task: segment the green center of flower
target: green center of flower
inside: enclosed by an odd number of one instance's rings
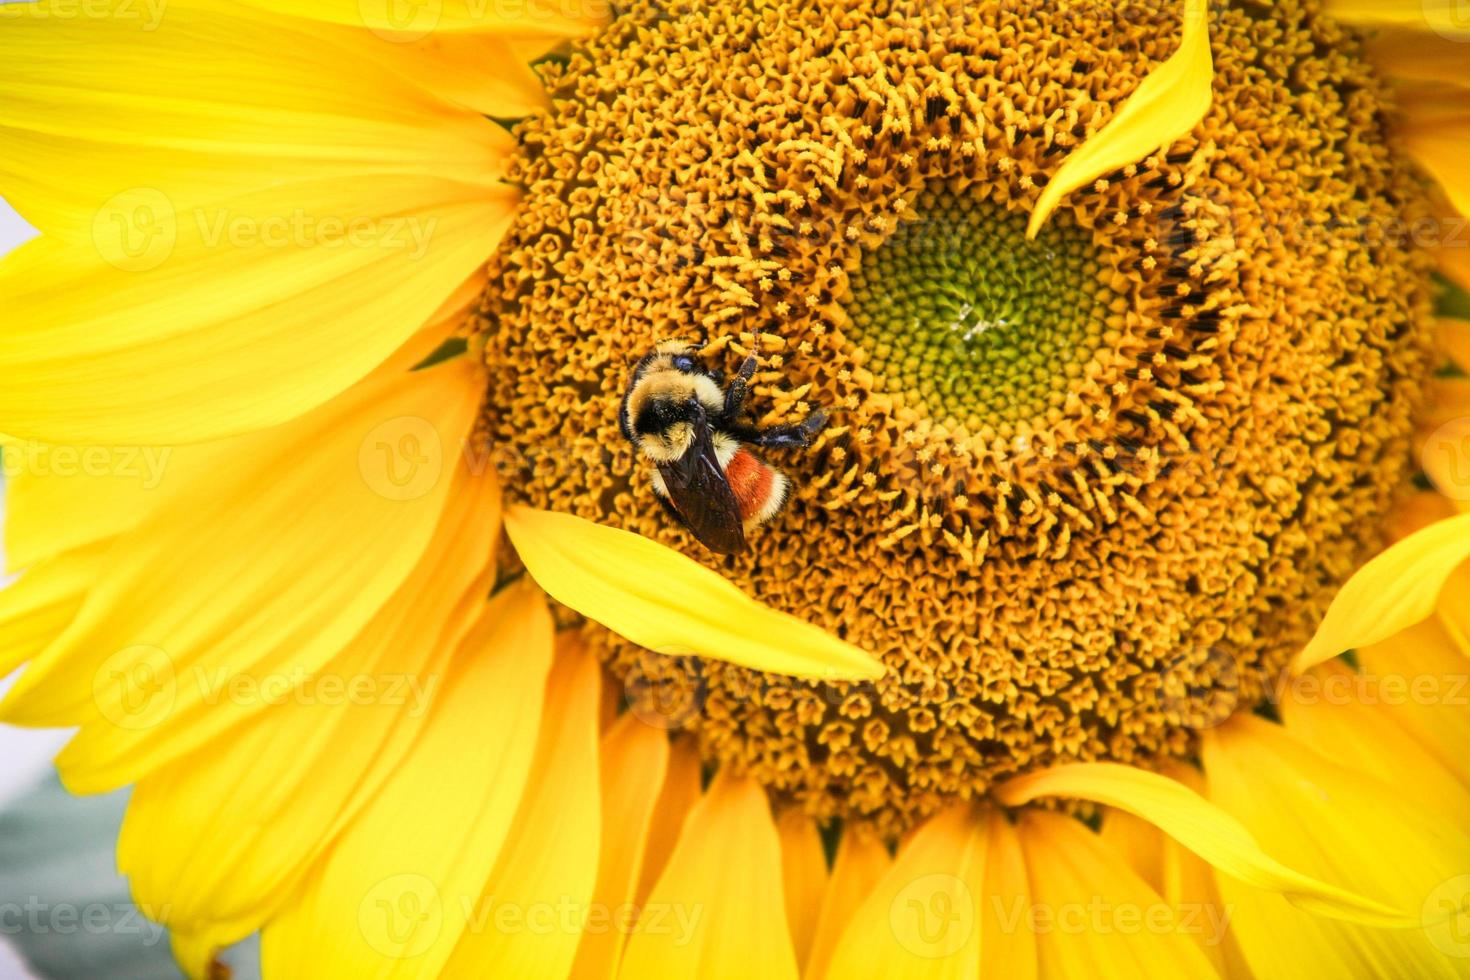
[[[1094,248],[1088,234],[1067,219],[1052,221],[1034,241],[1026,239],[1026,216],[995,203],[931,183],[915,202],[918,218],[904,223],[877,247],[866,251],[850,280],[851,299],[845,306],[857,340],[873,357],[872,368],[892,389],[915,393],[936,417],[951,417],[970,426],[1001,425],[1041,415],[1065,401],[1069,380],[1077,377],[1101,341],[1103,318]]]

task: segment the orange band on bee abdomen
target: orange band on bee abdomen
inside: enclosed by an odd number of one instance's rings
[[[748,520],[763,513],[776,484],[775,472],[746,449],[740,448],[730,460],[725,470],[726,479],[736,498],[743,520]]]

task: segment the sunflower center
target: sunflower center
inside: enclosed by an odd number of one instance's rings
[[[940,184],[925,186],[916,203],[917,219],[904,223],[876,248],[867,249],[850,279],[851,300],[844,304],[856,342],[871,355],[870,367],[890,386],[915,393],[932,414],[974,427],[1014,423],[1062,406],[1069,386],[1100,343],[1104,313],[1097,278],[1098,266],[1091,240],[1066,217],[1047,226],[1035,241],[1026,239],[1026,216],[971,194],[956,194]]]
[[[482,434],[495,447],[507,497],[637,531],[709,564],[757,599],[827,629],[884,660],[889,673],[873,685],[818,684],[633,646],[600,626],[567,617],[625,686],[627,706],[649,721],[693,733],[708,760],[754,773],[776,796],[821,816],[873,820],[891,832],[1021,770],[1075,758],[1152,764],[1193,754],[1198,729],[1258,704],[1315,626],[1335,590],[1373,548],[1379,521],[1410,481],[1415,410],[1432,369],[1430,260],[1377,229],[1412,226],[1430,213],[1421,186],[1384,138],[1387,103],[1351,38],[1304,0],[1211,4],[1217,71],[1213,108],[1196,133],[1073,194],[1034,244],[1021,231],[1044,185],[1178,43],[1180,3],[1006,4],[935,0],[693,0],[631,4],[602,34],[544,70],[553,109],[518,129],[525,203],[491,266],[480,323],[490,381]],[[769,453],[795,487],[787,508],[731,560],[711,556],[663,513],[648,486],[649,471],[618,432],[617,408],[631,366],[661,339],[708,339],[705,356],[728,374],[756,347],[762,360],[748,401],[761,425],[798,420],[820,405],[832,421],[809,451]]]

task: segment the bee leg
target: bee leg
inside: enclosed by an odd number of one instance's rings
[[[751,354],[743,361],[737,374],[725,390],[723,407],[719,421],[727,425],[739,418],[749,391],[749,383],[757,368],[757,360],[755,355]]]
[[[763,448],[807,448],[827,422],[827,413],[818,409],[799,424],[775,426],[762,430],[751,427],[736,426],[730,428],[730,434],[741,441]]]

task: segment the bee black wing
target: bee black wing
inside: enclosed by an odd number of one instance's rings
[[[669,495],[669,502],[694,535],[710,550],[725,554],[737,553],[745,549],[744,529],[738,502],[718,461],[709,427],[701,422],[694,425],[695,437],[689,449],[677,460],[657,465]]]

